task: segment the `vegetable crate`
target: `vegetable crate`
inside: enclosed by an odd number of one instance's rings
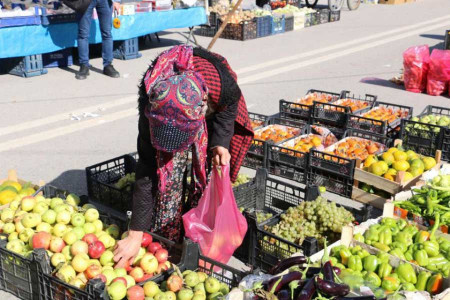
[[[338,11],[330,11],[329,22],[333,22],[340,21],[340,16],[341,12],[340,10]]]
[[[73,65],[73,59],[72,48],[67,48],[55,52],[43,54],[42,56],[43,58],[43,63],[45,68],[60,67],[67,67]]]
[[[331,11],[328,9],[320,9],[319,12],[319,24],[324,24],[329,22],[330,20],[330,15]]]
[[[196,34],[207,37],[213,37],[217,32],[217,28],[212,26],[202,25],[197,29]]]
[[[137,36],[136,38],[132,38],[127,40],[114,42],[114,49],[113,54],[114,58],[123,60],[136,59],[141,57],[142,55],[139,51],[139,42]]]
[[[40,25],[41,23],[40,11],[39,7],[36,6],[34,15],[30,16],[24,16],[8,17],[0,18],[0,28],[11,27],[25,26],[36,25]]]
[[[305,120],[310,121],[311,116],[312,106],[310,105],[302,104],[293,102],[289,102],[284,99],[280,100],[279,110],[281,118],[297,120]],[[311,89],[306,93],[305,97],[312,94],[324,95],[328,95],[332,97],[332,102],[333,102],[341,98],[341,94],[337,93]]]
[[[354,170],[355,168],[355,161],[350,159],[340,157],[315,150],[310,150],[306,183],[309,185],[326,186],[327,191],[341,195],[349,198],[352,194]]]
[[[316,11],[315,12],[307,13],[305,16],[305,27],[309,27],[317,25],[321,24],[320,23],[320,12]]]
[[[257,17],[256,20],[257,34],[257,38],[262,37],[268,36],[272,34],[272,16],[264,16],[262,17]]]
[[[374,133],[377,134],[387,136],[394,139],[396,138],[400,131],[401,119],[409,119],[412,115],[413,111],[412,107],[393,104],[382,102],[377,101],[371,109],[382,108],[391,109],[397,111],[401,110],[402,114],[396,118],[391,121],[383,121],[379,120],[369,117],[364,117],[363,115],[370,112],[365,111],[364,113],[356,114],[351,114],[349,117],[347,127],[350,129],[356,129]]]
[[[313,123],[318,122],[327,125],[329,125],[340,128],[347,128],[348,118],[350,113],[357,114],[365,112],[371,109],[375,102],[377,98],[376,96],[366,94],[364,97],[357,97],[353,95],[351,97],[349,91],[344,91],[341,95],[341,99],[332,103],[323,103],[315,102],[312,109],[311,118]],[[368,105],[353,111],[349,106],[340,105],[346,101],[350,101],[356,104],[362,104],[363,101]]]
[[[294,30],[294,17],[291,13],[291,15],[285,16],[285,32],[292,31]]]
[[[267,153],[267,149],[268,145],[273,142],[257,139],[255,138],[252,143],[243,162],[243,166],[254,169],[265,167],[266,163]],[[288,127],[292,127],[300,130],[298,135],[300,135],[307,129],[306,122],[289,120],[277,118],[270,118],[268,125],[279,125]],[[288,139],[284,139],[278,143],[280,143]],[[262,130],[263,128],[258,129]]]
[[[250,247],[253,251],[249,264],[264,271],[267,271],[280,260],[287,258],[298,252],[303,252],[307,257],[319,251],[319,247],[315,238],[307,237],[302,245],[290,242],[273,234],[267,230],[267,226],[272,226],[279,222],[281,217],[280,214],[276,214],[271,218],[258,224],[255,218],[246,213],[249,226],[247,237],[251,236]],[[266,212],[282,212],[290,207],[299,205],[303,201],[315,200],[319,195],[317,186],[308,186],[304,188],[288,184],[268,176],[266,180],[259,180],[258,197],[256,203],[256,207]],[[371,206],[364,206],[361,210],[343,206],[347,209],[352,212],[358,222],[366,221],[369,217],[371,212]]]
[[[234,24],[230,23],[226,26],[221,35],[221,38],[244,41],[252,39],[255,39],[257,36],[257,26],[256,21],[254,18],[253,20],[247,21],[243,21],[238,24]]]
[[[407,121],[402,121],[401,138],[406,147],[411,147],[421,154],[428,155],[428,156],[433,155],[436,150],[442,150],[442,159],[445,161],[450,161],[450,124],[443,126],[422,123],[409,120]],[[428,105],[418,117],[420,118],[429,115],[442,116],[440,117],[450,118],[450,109],[448,108]]]
[[[47,69],[43,65],[42,54],[36,55],[31,55],[23,57],[10,58],[0,59],[0,72],[2,73],[14,75],[24,77],[30,77],[43,75],[48,73]]]
[[[272,35],[284,33],[285,31],[285,17],[283,16],[273,16],[272,23],[272,32],[271,30]]]

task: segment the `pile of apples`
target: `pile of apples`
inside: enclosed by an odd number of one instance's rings
[[[135,286],[127,291],[123,289],[123,287],[117,284],[111,285],[108,290],[108,294],[112,300],[118,300],[127,296],[128,299],[137,300],[151,299],[158,300],[216,300],[222,298],[230,292],[229,287],[224,283],[222,283],[214,277],[208,277],[208,275],[202,272],[196,272],[187,270],[182,273],[177,269],[167,280],[158,285],[158,284],[152,281],[147,282],[142,286]]]
[[[120,231],[118,226],[113,224],[108,226],[101,221],[99,212],[92,204],[87,204],[82,207],[78,207],[80,199],[76,195],[70,194],[65,201],[60,198],[46,198],[42,196],[28,196],[12,201],[8,208],[4,208],[0,213],[0,231],[8,236],[7,249],[23,256],[28,257],[34,249],[41,248],[45,249],[55,270],[55,276],[65,282],[83,290],[89,280],[99,278],[108,286],[118,282],[128,289],[138,283],[146,280],[172,267],[168,259],[168,251],[159,243],[154,241],[150,234],[144,233],[139,254],[133,262],[128,262],[125,268],[115,268],[114,256],[113,251],[117,241],[120,237]],[[128,235],[126,231],[121,237],[124,238]]]

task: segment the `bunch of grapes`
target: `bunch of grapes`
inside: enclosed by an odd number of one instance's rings
[[[258,212],[256,213],[257,223],[261,223],[267,220],[273,216],[274,215],[270,213]]]
[[[134,172],[127,174],[118,180],[119,181],[115,183],[115,187],[121,190],[126,189],[127,191],[131,191],[131,187],[135,182],[135,173]]]
[[[232,185],[233,187],[237,187],[238,186],[246,183],[249,182],[249,176],[244,174],[239,173],[236,180]]]
[[[306,237],[315,237],[322,245],[326,237],[328,241],[339,239],[342,227],[354,221],[353,215],[343,207],[337,207],[335,202],[330,202],[319,196],[315,201],[306,201],[295,207],[289,208],[281,217],[280,222],[273,226],[266,226],[266,230],[291,242],[301,245]]]

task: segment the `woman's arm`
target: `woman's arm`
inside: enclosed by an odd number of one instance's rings
[[[225,109],[214,113],[209,121],[210,125],[210,130],[212,131],[210,135],[209,147],[212,149],[219,146],[229,149],[231,139],[232,139],[234,132],[235,121],[237,116],[238,106],[238,101],[237,101],[227,106]]]

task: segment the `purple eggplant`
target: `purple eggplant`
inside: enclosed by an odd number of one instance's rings
[[[316,290],[315,285],[315,277],[309,279],[301,291],[296,300],[311,300]]]
[[[333,268],[330,262],[331,261],[327,261],[323,266],[321,272],[323,274],[323,278],[326,280],[334,282],[334,277]]]
[[[291,300],[290,297],[290,291],[288,290],[282,290],[278,292],[276,296],[277,296],[278,300]]]
[[[270,280],[268,285],[267,290],[268,291],[275,294],[279,291],[285,286],[291,282],[295,280],[301,280],[303,275],[301,272],[291,272],[287,274],[282,276],[278,276]]]
[[[317,289],[321,292],[329,296],[345,296],[349,293],[350,289],[349,285],[344,284],[340,284],[333,281],[325,280],[322,279],[318,277],[316,277],[316,279],[315,284]]]
[[[297,265],[301,265],[306,263],[307,262],[306,257],[302,256],[294,256],[281,261],[276,264],[269,272],[269,274],[274,275],[278,274],[291,267]]]
[[[319,267],[309,267],[306,273],[306,277],[304,278],[310,278],[314,276],[315,275],[319,274],[321,272],[321,268]]]
[[[333,266],[334,273],[338,276],[340,275],[341,271],[341,269],[337,267]]]

